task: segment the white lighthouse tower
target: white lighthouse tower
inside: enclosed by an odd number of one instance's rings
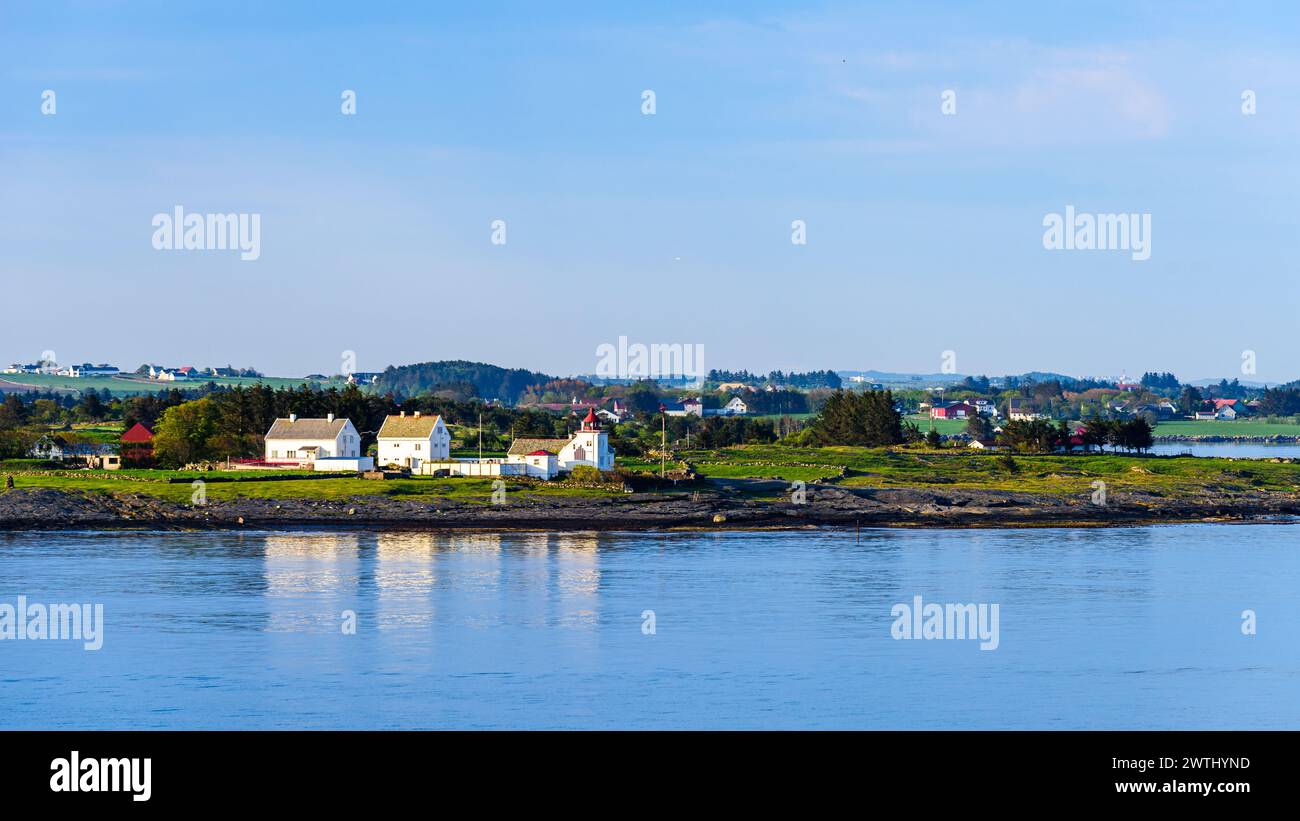
[[[580,428],[562,450],[558,460],[563,469],[569,470],[578,465],[590,465],[602,471],[608,471],[614,469],[614,453],[608,442],[608,434],[603,430],[593,410],[589,410],[588,414],[582,421]]]

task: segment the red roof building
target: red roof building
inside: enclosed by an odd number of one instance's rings
[[[967,418],[976,414],[976,407],[964,402],[955,402],[945,405],[931,407],[931,417],[938,419],[952,419]]]
[[[121,435],[121,442],[129,444],[147,444],[151,443],[154,435],[147,427],[140,423],[136,423],[134,426]]]

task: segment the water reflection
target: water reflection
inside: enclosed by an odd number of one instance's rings
[[[354,603],[358,591],[361,561],[358,534],[312,533],[266,534],[263,545],[263,562],[268,610],[267,630],[337,629],[342,612]]]
[[[645,727],[1279,727],[1300,722],[1292,638],[1300,629],[1293,598],[1300,565],[1293,526],[1180,525],[1129,529],[895,531],[820,531],[702,534],[239,533],[31,534],[0,538],[0,563],[12,588],[46,600],[102,600],[109,620],[105,648],[93,655],[52,642],[0,643],[6,671],[1,727],[53,727],[89,721],[97,728]],[[890,638],[890,605],[920,594],[926,602],[987,602],[1001,605],[1001,644],[993,653],[966,642],[900,642]],[[1269,628],[1247,638],[1241,631],[1241,611],[1250,606]],[[357,611],[357,635],[341,633],[341,611]],[[641,633],[642,610],[656,610],[658,634]],[[50,703],[81,703],[79,712],[50,710]]]
[[[439,580],[438,556],[440,547],[437,535],[425,533],[381,533],[376,535],[373,556],[373,579],[376,598],[376,627],[381,630],[404,628],[429,628],[436,620],[437,602],[433,595]]]
[[[573,628],[592,629],[597,625],[599,614],[598,605],[601,576],[599,554],[599,540],[597,534],[564,534],[556,536],[554,553],[556,570],[553,592],[555,598],[557,622],[561,625]]]

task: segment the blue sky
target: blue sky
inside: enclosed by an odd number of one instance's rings
[[[1256,351],[1260,382],[1300,378],[1295,339],[1300,100],[1300,26],[1289,4],[1170,4],[1131,2],[1048,7],[1040,3],[428,4],[7,2],[0,10],[0,250],[7,307],[0,328],[0,360],[29,360],[50,349],[66,362],[254,365],[272,374],[336,373],[342,350],[356,351],[358,369],[459,357],[564,374],[594,371],[597,345],[618,341],[703,344],[707,367],[938,371],[943,350],[954,350],[959,372],[999,374],[1045,369],[1090,376],[1170,369],[1185,379],[1239,375],[1242,350]],[[151,247],[151,217],[181,204],[188,211],[261,213],[261,259],[247,263],[228,251],[161,252]],[[1042,218],[1069,205],[1088,213],[1150,213],[1153,253],[1140,263],[1121,251],[1045,251]],[[508,244],[490,244],[492,220],[507,220]],[[807,222],[808,244],[790,244],[793,219]],[[356,90],[357,114],[340,114],[342,90]],[[943,90],[957,92],[957,115],[940,113]],[[42,90],[57,92],[57,114],[41,114]],[[1258,113],[1242,115],[1242,90],[1255,91]],[[642,90],[656,92],[656,114],[641,114]]]

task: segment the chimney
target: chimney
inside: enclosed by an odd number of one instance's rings
[[[291,423],[296,422],[297,418],[297,416],[294,412],[289,415],[289,420]]]
[[[327,414],[327,422],[333,423],[335,416],[332,412]]]

